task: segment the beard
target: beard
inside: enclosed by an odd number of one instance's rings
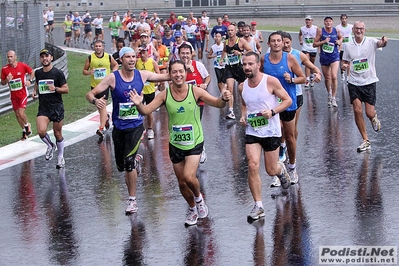
[[[247,78],[253,78],[254,76],[253,72],[246,72],[245,74]]]

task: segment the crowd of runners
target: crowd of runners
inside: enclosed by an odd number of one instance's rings
[[[350,24],[345,13],[340,16],[340,23],[335,27],[333,17],[326,16],[322,27],[314,26],[312,16],[305,16],[305,25],[300,27],[298,36],[301,47],[293,49],[291,33],[277,31],[264,38],[255,21],[231,23],[227,14],[222,17],[215,18],[213,27],[206,11],[196,17],[191,11],[186,17],[172,12],[169,18],[164,20],[155,13],[150,15],[145,7],[137,17],[129,10],[121,17],[115,11],[107,23],[111,37],[112,54],[105,53],[104,30],[105,24],[101,14],[92,17],[88,11],[81,17],[78,12],[69,12],[62,23],[65,33],[64,45],[79,42],[89,43],[94,51],[87,58],[81,73],[91,78],[86,99],[97,107],[100,115],[100,124],[96,132],[101,142],[113,122],[112,135],[118,171],[124,172],[129,195],[126,210],[127,215],[138,211],[138,204],[136,199],[137,169],[142,158],[138,153],[140,143],[145,137],[150,141],[160,133],[153,130],[153,112],[164,105],[169,117],[169,153],[182,195],[190,207],[185,222],[186,226],[196,224],[198,218],[205,218],[209,210],[202,195],[196,173],[199,165],[206,161],[205,142],[201,122],[204,104],[225,109],[225,119],[237,122],[246,128],[245,147],[248,164],[248,182],[255,204],[248,217],[254,221],[265,216],[261,197],[260,162],[263,153],[266,172],[273,178],[270,186],[286,188],[299,182],[296,151],[298,134],[297,125],[303,100],[302,91],[311,89],[316,82],[324,81],[327,92],[327,108],[338,108],[336,96],[339,76],[347,85],[356,123],[363,140],[357,151],[363,152],[371,149],[363,116],[363,106],[375,132],[382,127],[375,110],[377,77],[375,67],[375,51],[387,45],[388,39],[384,36],[380,39],[365,37],[366,25],[361,20]],[[23,63],[17,62],[15,51],[7,53],[8,63],[2,70],[2,85],[9,84],[14,111],[23,131],[22,140],[26,139],[31,133],[30,125],[24,113],[26,105],[26,84],[35,83],[34,97],[39,97],[39,111],[36,119],[39,137],[47,144],[46,160],[51,160],[54,151],[58,149],[57,168],[64,168],[62,125],[64,113],[61,94],[68,93],[68,86],[62,72],[52,67],[52,52],[44,48],[40,53],[43,68],[35,72]],[[50,8],[42,12],[46,36],[51,35],[54,28],[54,11]],[[220,95],[212,96],[206,90],[211,83],[210,71],[214,71]],[[57,143],[52,142],[46,131],[48,123],[52,122]],[[111,117],[106,110],[110,90],[112,99],[112,112]],[[320,59],[321,70],[314,65],[317,54]],[[212,60],[212,69],[204,64],[203,60]],[[237,120],[234,105],[239,106],[240,112]],[[264,41],[269,47],[266,52],[261,48]],[[233,97],[236,88],[241,96],[237,99]],[[29,81],[24,77],[30,74]]]

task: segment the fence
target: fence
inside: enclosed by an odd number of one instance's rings
[[[69,74],[67,64],[67,55],[65,51],[57,47],[52,45],[53,44],[46,43],[46,48],[53,52],[54,57],[53,66],[61,70],[62,70],[65,75],[67,79]],[[10,97],[9,93],[9,89],[8,84],[4,86],[0,85],[0,115],[5,113],[11,110],[12,109],[11,102],[9,98]],[[32,93],[34,87],[33,85],[27,88],[29,93],[28,98],[28,103],[33,102]],[[38,51],[35,55],[38,59],[39,57],[39,52]],[[29,79],[29,77],[26,78]]]

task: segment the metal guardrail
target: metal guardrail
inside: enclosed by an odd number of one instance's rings
[[[55,60],[53,62],[53,66],[61,70],[64,74],[66,78],[68,78],[69,72],[68,73],[67,59],[67,55],[65,51],[51,44],[47,43],[46,44],[46,49],[52,51]],[[2,86],[4,85],[0,85],[0,115],[4,114],[12,110],[12,107],[10,99],[10,94],[8,85]],[[31,103],[34,99],[32,98],[32,94],[34,87],[33,85],[32,85],[28,87],[28,104]],[[29,79],[29,76],[26,78]]]
[[[303,17],[310,15],[317,17],[323,17],[327,15],[334,16],[339,16],[344,13],[351,17],[374,16],[380,17],[389,16],[399,17],[399,3],[388,4],[358,4],[350,3],[320,4],[314,5],[293,3],[295,2],[285,1],[283,5],[280,1],[275,1],[271,0],[267,5],[251,5],[229,6],[190,7],[164,7],[160,8],[152,7],[149,9],[151,17],[153,12],[157,13],[159,17],[165,20],[169,19],[169,14],[173,12],[179,15],[187,16],[190,11],[193,11],[196,16],[200,15],[203,10],[207,11],[208,16],[212,19],[223,16],[223,14],[229,14],[230,19],[234,20],[238,18],[246,18],[250,17],[257,18],[266,18],[281,17],[294,18]],[[98,10],[89,9],[92,18],[96,17],[97,13],[101,13],[105,22],[108,22],[112,15],[113,11],[117,11],[121,17],[126,11],[126,9]],[[55,10],[55,20],[59,23],[63,22],[67,12]],[[143,8],[131,8],[132,13],[137,17]],[[80,8],[76,10],[83,16],[86,9]]]

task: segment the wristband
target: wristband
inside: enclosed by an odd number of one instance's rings
[[[90,102],[95,105],[95,104],[97,100],[97,98],[95,98]]]
[[[271,110],[272,117],[276,115],[275,111],[272,109]]]
[[[226,100],[222,97],[224,96],[219,97],[223,100],[221,101],[228,102],[230,101],[228,100]]]
[[[294,84],[295,83],[295,79],[293,78],[291,78],[291,83]]]

